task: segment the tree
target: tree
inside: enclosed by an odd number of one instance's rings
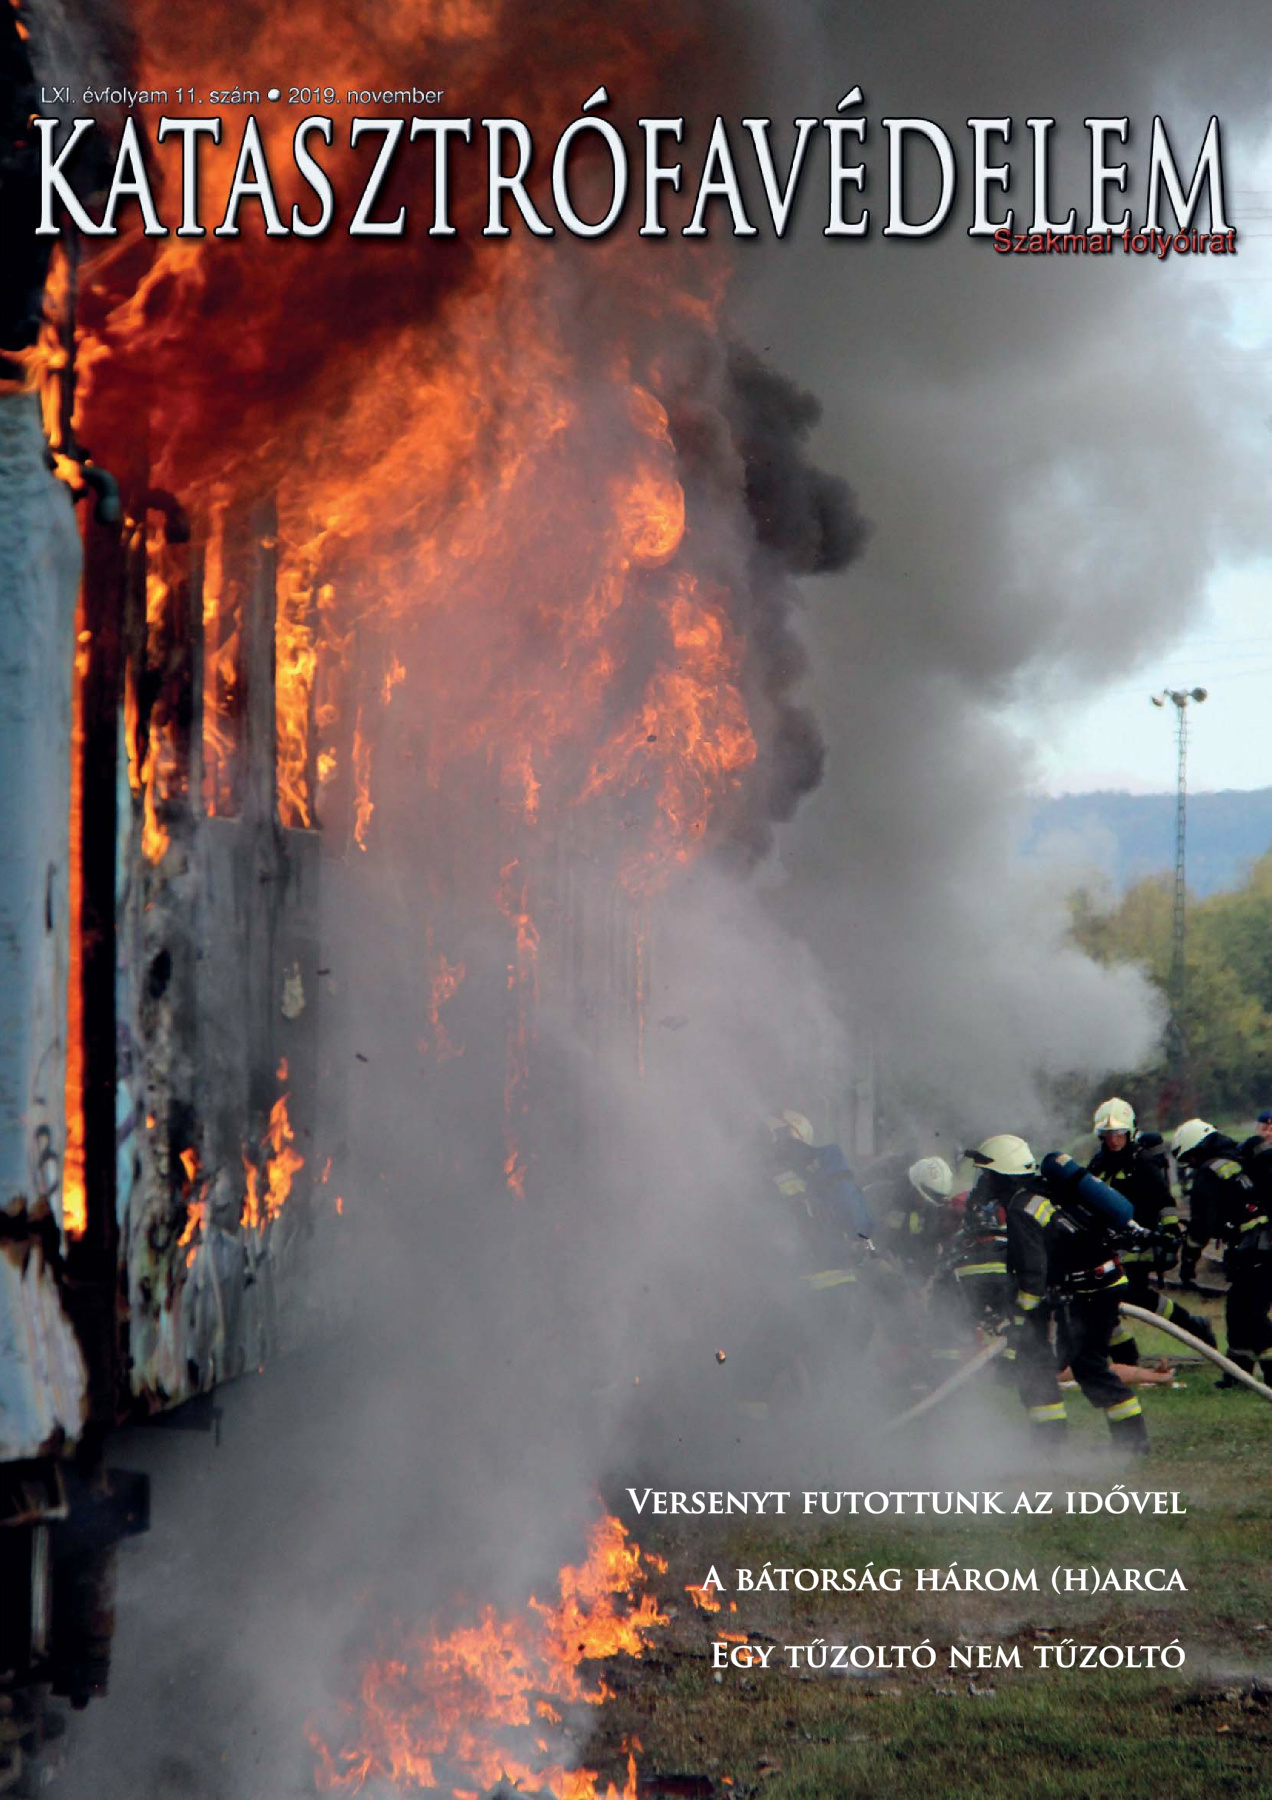
[[[1246,1116],[1272,1102],[1272,851],[1256,861],[1241,888],[1189,903],[1186,1004],[1182,1025],[1188,1048],[1195,1103],[1206,1117]],[[1072,900],[1073,935],[1077,943],[1098,962],[1138,964],[1165,994],[1170,966],[1172,901],[1169,878],[1165,875],[1138,882],[1111,908],[1084,890]],[[1164,1052],[1150,1067],[1113,1076],[1135,1105],[1151,1117],[1156,1112],[1165,1078]]]

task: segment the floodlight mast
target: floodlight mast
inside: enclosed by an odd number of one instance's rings
[[[1169,1016],[1165,1034],[1167,1085],[1163,1100],[1163,1116],[1179,1119],[1193,1112],[1188,1048],[1184,1030],[1187,994],[1187,898],[1186,873],[1188,705],[1206,700],[1207,690],[1198,686],[1190,690],[1165,690],[1150,697],[1154,705],[1162,708],[1169,702],[1176,710],[1177,775],[1175,821],[1175,858],[1172,921],[1172,943],[1168,990]]]

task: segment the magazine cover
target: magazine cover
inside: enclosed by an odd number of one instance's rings
[[[826,5],[823,0],[252,0],[13,0],[4,14],[0,181],[0,1794],[68,1800],[454,1800],[1209,1799],[1271,1792],[1272,773],[1269,17],[1243,4]]]

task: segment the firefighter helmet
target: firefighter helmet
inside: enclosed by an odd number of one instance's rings
[[[807,1145],[812,1146],[814,1142],[814,1132],[812,1124],[806,1116],[794,1110],[786,1110],[778,1117],[769,1120],[769,1128],[776,1140],[787,1133]]]
[[[978,1166],[990,1172],[1007,1176],[1024,1176],[1038,1173],[1038,1166],[1030,1146],[1020,1137],[1008,1134],[998,1134],[987,1138],[969,1155]]]
[[[952,1198],[954,1187],[953,1173],[946,1161],[937,1155],[923,1158],[911,1165],[907,1172],[910,1183],[923,1198],[934,1204],[940,1204]]]
[[[1136,1130],[1136,1122],[1134,1110],[1129,1103],[1116,1096],[1103,1102],[1096,1110],[1092,1128],[1095,1133],[1101,1136],[1111,1133],[1124,1133],[1129,1137],[1134,1137]]]
[[[1178,1158],[1187,1156],[1212,1134],[1214,1129],[1212,1125],[1199,1118],[1193,1118],[1182,1123],[1176,1130],[1171,1141],[1171,1152]]]

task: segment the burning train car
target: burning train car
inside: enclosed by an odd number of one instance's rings
[[[20,1680],[45,1678],[78,1701],[106,1684],[111,1557],[113,1539],[145,1524],[145,1484],[103,1468],[102,1444],[117,1422],[160,1414],[260,1365],[313,1330],[335,1281],[335,1196],[322,1182],[332,1158],[315,1126],[318,842],[313,829],[281,823],[277,787],[274,528],[267,505],[229,519],[218,541],[218,575],[234,598],[234,627],[218,635],[204,577],[207,554],[175,499],[148,486],[144,456],[116,438],[118,478],[102,464],[70,472],[55,420],[47,440],[36,399],[15,381],[1,398],[7,474],[3,566],[5,811],[5,1190],[0,1241],[4,1334],[0,1371],[0,1546],[5,1582],[0,1668]],[[49,441],[84,501],[82,582],[69,488],[45,467]]]
[[[145,1512],[138,1486],[103,1474],[101,1448],[113,1424],[178,1406],[263,1363],[331,1318],[340,1288],[346,1090],[369,1055],[323,1024],[362,935],[403,945],[374,1055],[410,1068],[420,1115],[435,1124],[421,1186],[453,1167],[453,1116],[497,1118],[464,1178],[515,1206],[534,1198],[536,1173],[584,1156],[584,1115],[558,1057],[621,1054],[635,1076],[645,1062],[660,908],[705,854],[745,869],[821,772],[818,733],[790,694],[804,666],[793,618],[793,578],[840,566],[862,539],[850,494],[804,457],[816,406],[723,338],[725,271],[714,248],[569,247],[313,243],[298,262],[252,234],[235,244],[145,239],[137,223],[84,259],[65,233],[47,270],[21,272],[9,322],[11,434],[27,485],[11,527],[7,768],[15,955],[10,1035],[24,1046],[6,1095],[11,1195],[0,1250],[19,1353],[2,1378],[3,1550],[25,1596],[0,1665],[54,1678],[78,1698],[101,1685],[106,1549]],[[569,116],[550,31],[508,56],[481,6],[362,22],[345,45],[350,75],[447,53],[481,63],[508,113]],[[74,1542],[91,1654],[53,1644],[59,1541]],[[630,67],[633,108],[663,66],[632,17],[608,47]],[[137,6],[142,61],[167,57],[167,13]],[[483,196],[460,188],[453,201],[459,240],[474,238]],[[74,604],[68,492],[79,500],[83,574]],[[279,11],[271,28],[303,45],[304,20]],[[223,188],[231,171],[209,156],[204,179]],[[41,631],[20,596],[41,588]],[[63,547],[46,553],[33,518]]]
[[[145,1482],[105,1468],[104,1441],[117,1423],[162,1414],[261,1364],[314,1329],[335,1283],[335,1195],[323,1185],[333,1152],[316,1127],[319,843],[310,818],[288,814],[278,786],[287,744],[275,711],[285,605],[276,591],[276,527],[267,498],[193,523],[177,498],[152,483],[146,419],[130,412],[125,379],[108,372],[94,405],[78,410],[76,341],[110,282],[77,292],[74,246],[14,259],[5,288],[0,432],[5,480],[0,532],[5,840],[3,875],[4,1192],[0,1207],[0,1674],[7,1683],[46,1680],[78,1702],[104,1687],[109,1654],[112,1543],[146,1523]],[[30,167],[22,127],[32,95],[23,34],[12,14],[5,49],[18,109],[9,121],[4,196],[10,222],[21,228]],[[8,1711],[2,1776],[16,1780],[26,1728]],[[100,428],[101,461],[81,450],[77,430]]]

